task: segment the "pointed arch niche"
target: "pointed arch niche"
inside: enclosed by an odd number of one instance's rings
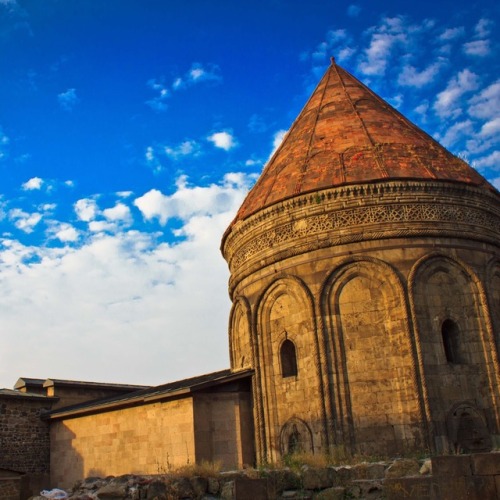
[[[231,369],[235,370],[253,367],[253,345],[250,326],[250,308],[245,298],[239,296],[234,303],[231,311],[230,322],[230,329],[229,340]]]
[[[323,429],[322,387],[320,382],[318,346],[313,303],[308,289],[299,279],[288,277],[279,279],[272,284],[263,295],[259,303],[257,319],[259,362],[262,389],[263,407],[268,416],[266,423],[267,459],[275,460],[281,456],[281,444],[279,431],[293,416],[309,424],[318,442],[314,443],[314,449],[321,449],[321,436]],[[320,396],[311,399],[311,394]],[[303,401],[309,401],[306,406]]]
[[[449,439],[450,431],[446,417],[452,407],[461,401],[476,401],[478,412],[482,412],[490,426],[489,432],[496,433],[497,424],[494,409],[494,399],[498,397],[498,379],[496,367],[496,355],[491,348],[494,344],[486,327],[485,319],[488,315],[485,296],[481,291],[481,284],[472,271],[459,262],[444,255],[430,255],[417,263],[411,272],[409,283],[411,304],[416,332],[420,347],[420,360],[427,390],[429,416],[434,430],[434,444],[438,452],[453,450],[453,444]]]
[[[496,261],[489,265],[488,279],[488,288],[489,310],[491,310],[493,330],[495,333],[495,340],[498,356],[500,356],[500,262]]]
[[[329,326],[328,340],[331,344],[329,350],[333,353],[333,365],[337,367],[333,376],[343,428],[339,431],[345,444],[350,444],[354,451],[366,453],[391,453],[396,449],[421,447],[423,437],[419,395],[415,382],[415,364],[414,349],[409,335],[406,304],[401,284],[392,268],[379,261],[371,260],[348,263],[333,273],[326,284],[324,295],[326,299],[326,313],[325,324]]]

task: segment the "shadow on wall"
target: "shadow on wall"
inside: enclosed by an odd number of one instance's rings
[[[82,479],[84,474],[84,462],[82,457],[71,444],[76,436],[63,422],[52,422],[50,432],[51,444],[50,467],[50,482],[51,488],[58,488],[68,490],[78,479]]]

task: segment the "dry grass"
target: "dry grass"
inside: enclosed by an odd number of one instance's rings
[[[217,461],[213,462],[204,460],[197,464],[188,464],[174,469],[169,472],[178,476],[189,477],[198,476],[206,478],[213,477],[217,476],[220,472],[222,467],[221,461]]]

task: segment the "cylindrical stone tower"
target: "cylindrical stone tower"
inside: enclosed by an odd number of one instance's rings
[[[248,195],[222,240],[222,251],[231,271],[229,290],[233,304],[229,324],[231,369],[252,368],[256,450],[260,461],[273,460],[296,451],[324,453],[342,446],[353,452],[379,454],[418,449],[475,451],[491,449],[500,432],[499,358],[500,346],[500,193],[467,164],[450,153],[342,68],[333,62]]]

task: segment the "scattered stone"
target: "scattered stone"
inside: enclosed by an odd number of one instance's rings
[[[190,478],[192,489],[194,493],[197,497],[202,497],[207,492],[208,488],[208,479],[203,477],[197,476]]]
[[[147,493],[146,500],[166,500],[167,496],[166,495],[167,488],[164,482],[159,480],[156,480],[151,482],[147,488]]]
[[[302,485],[304,489],[309,490],[316,490],[328,488],[333,486],[333,475],[330,469],[326,468],[316,468],[304,466],[301,471],[302,481]]]
[[[315,494],[313,497],[314,500],[344,500],[346,492],[346,489],[343,487],[332,487],[321,491],[321,492]]]
[[[127,484],[118,484],[111,482],[103,486],[97,490],[96,495],[100,500],[114,499],[121,498],[125,498],[127,495],[127,491],[128,489]]]
[[[401,477],[419,475],[420,466],[417,460],[411,459],[397,459],[389,466],[385,472],[385,478],[397,478]]]
[[[427,475],[432,474],[432,464],[431,459],[426,459],[422,465],[419,471],[420,474],[423,475]]]

